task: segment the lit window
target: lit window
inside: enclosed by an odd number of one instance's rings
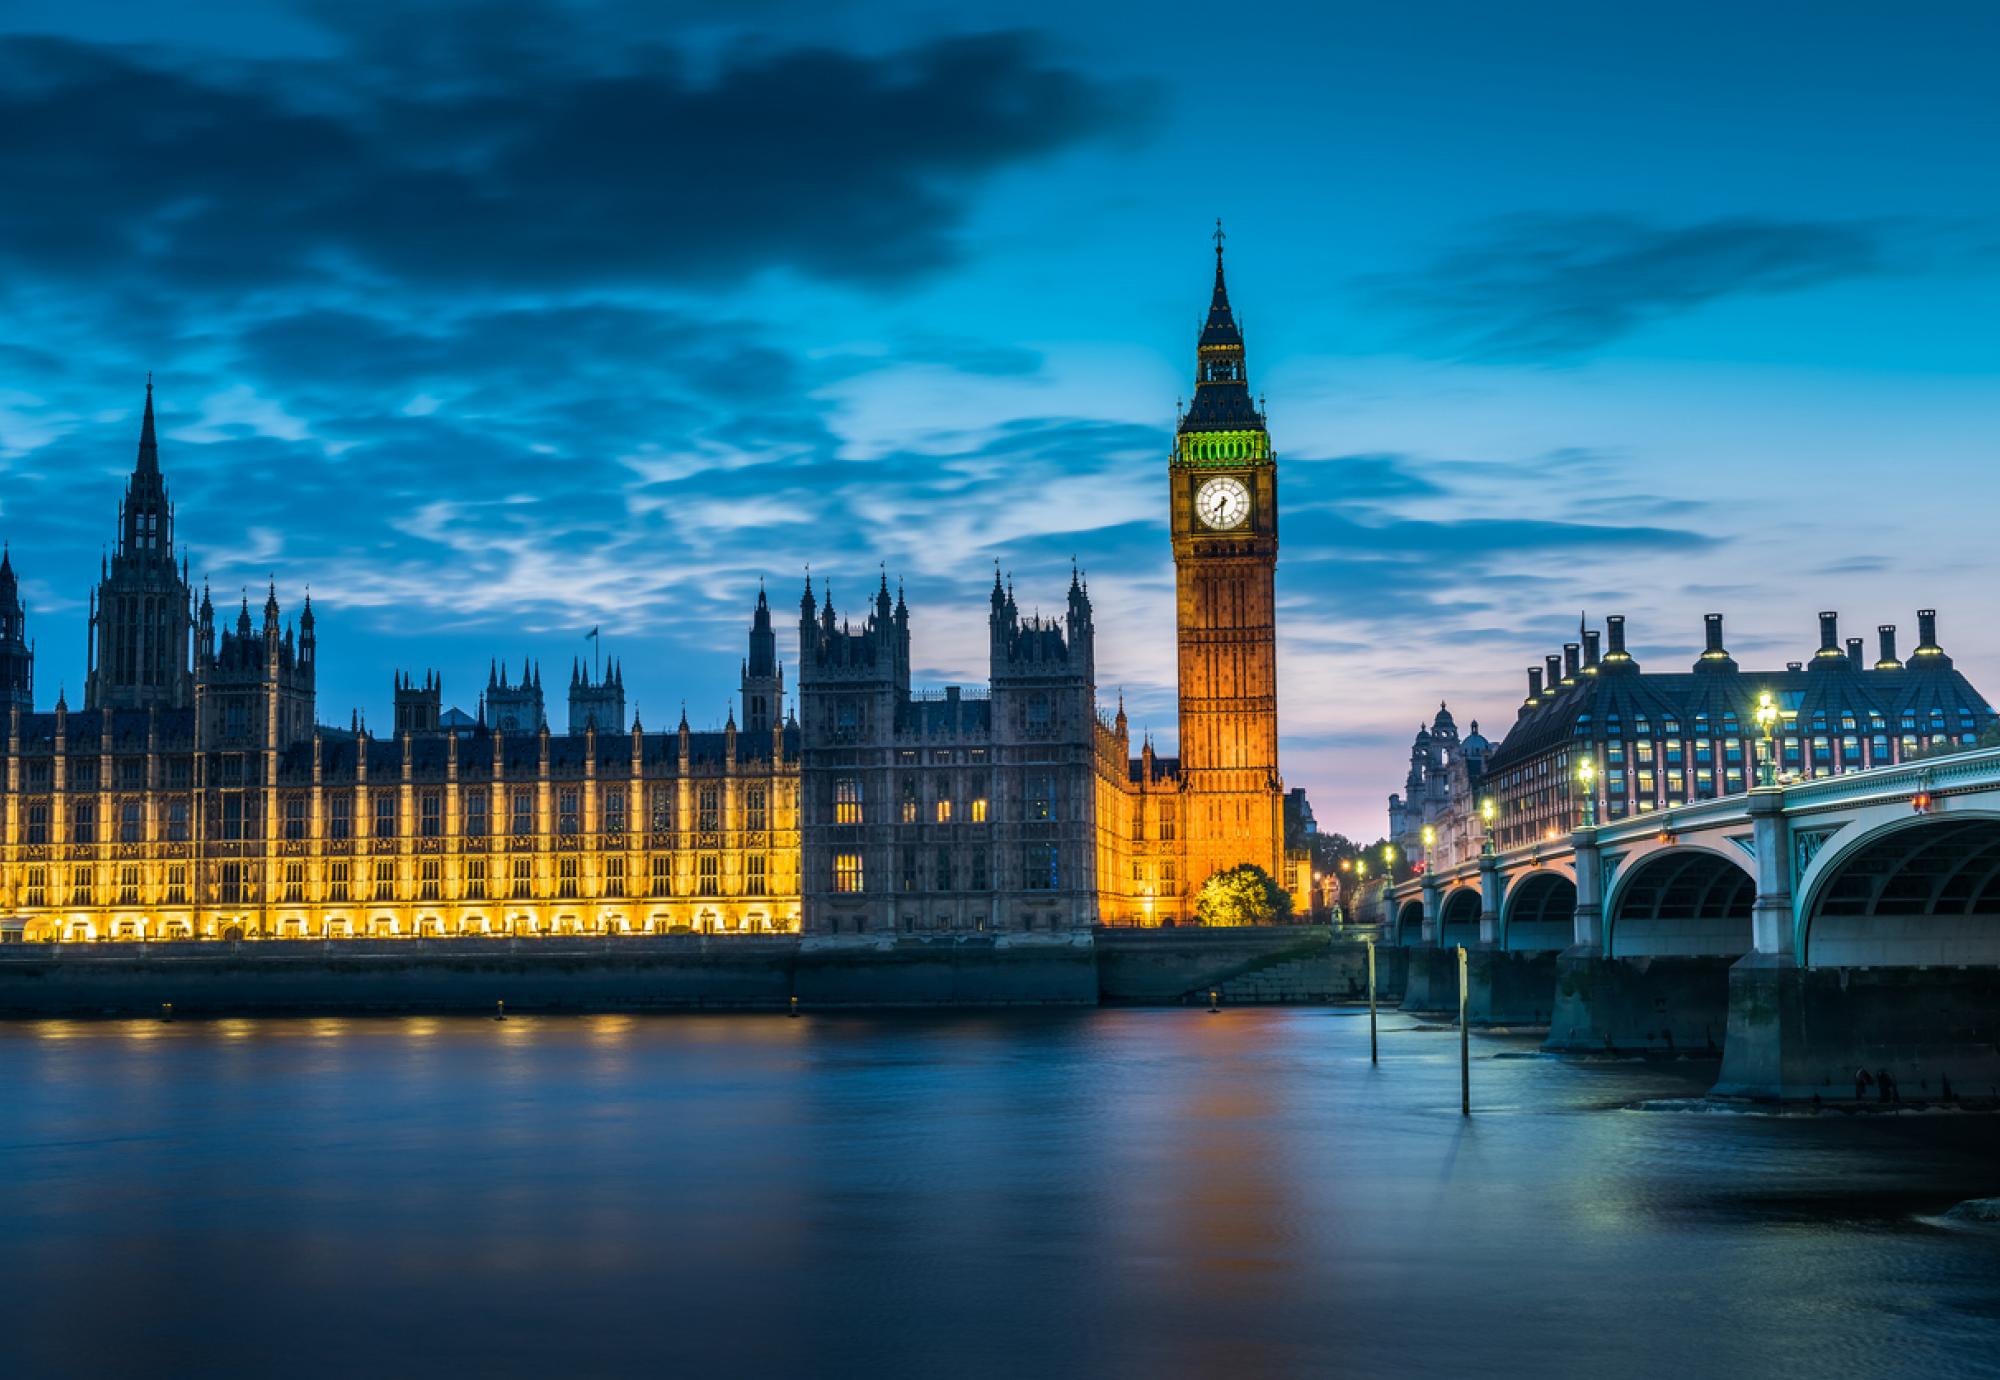
[[[863,819],[861,782],[859,778],[838,778],[834,784],[834,822],[839,825],[859,825]],[[859,862],[857,857],[856,864],[858,873]]]
[[[839,893],[859,893],[863,891],[863,857],[859,852],[836,853],[834,860],[834,890]]]
[[[970,818],[972,823],[981,824],[987,822],[988,814],[988,800],[983,796],[972,799],[970,807]]]

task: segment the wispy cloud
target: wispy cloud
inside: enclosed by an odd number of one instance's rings
[[[1503,362],[1563,362],[1580,358],[1652,323],[1728,296],[1795,292],[1833,282],[1888,272],[1894,263],[1894,223],[1882,220],[1814,221],[1731,216],[1685,225],[1660,225],[1616,215],[1537,215],[1499,219],[1410,273],[1371,276],[1366,285],[1378,304],[1407,313],[1415,323],[1414,340],[1421,351],[1466,359]]]

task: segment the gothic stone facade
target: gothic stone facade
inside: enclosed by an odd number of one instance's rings
[[[1066,936],[1098,923],[1157,924],[1191,919],[1199,884],[1212,872],[1247,861],[1284,877],[1283,790],[1277,767],[1275,636],[1276,468],[1261,410],[1252,404],[1218,245],[1214,291],[1198,347],[1198,380],[1168,467],[1177,585],[1182,756],[1132,751],[1125,714],[1097,710],[1092,605],[1074,572],[1061,618],[1024,617],[997,572],[989,612],[989,677],[983,690],[912,689],[909,609],[885,578],[856,626],[808,584],[799,609],[798,718],[783,718],[786,688],[768,604],[759,591],[741,671],[741,707],[720,731],[651,733],[626,716],[622,668],[572,668],[567,733],[549,728],[539,666],[492,667],[477,717],[443,711],[440,678],[395,673],[393,734],[318,721],[315,617],[310,598],[287,625],[273,586],[255,623],[247,599],[229,627],[173,557],[173,511],[158,461],[150,380],[138,457],[91,612],[92,652],[83,710],[32,708],[32,664],[11,558],[0,558],[0,714],[4,714],[0,938],[71,939],[796,931],[825,936],[1004,932]]]

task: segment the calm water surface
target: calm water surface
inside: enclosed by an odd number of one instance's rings
[[[900,1017],[645,1017],[16,1024],[0,1029],[0,1374],[1139,1376],[1920,1376],[2000,1374],[2000,1230],[1946,1227],[1932,1217],[1960,1199],[2000,1194],[2000,1118],[1969,1115],[1795,1118],[1630,1107],[1698,1088],[1707,1069],[1521,1058],[1533,1043],[1499,1036],[1474,1041],[1476,1117],[1457,1116],[1457,1035],[1386,1018],[1381,1068],[1368,1066],[1366,1016],[1327,1010],[1174,1011]]]

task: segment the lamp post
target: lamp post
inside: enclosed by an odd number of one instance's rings
[[[1762,753],[1758,767],[1758,785],[1763,788],[1776,786],[1776,766],[1774,749],[1773,732],[1780,713],[1769,690],[1760,693],[1752,716],[1761,731]]]
[[[1577,768],[1576,777],[1582,790],[1581,813],[1581,827],[1592,828],[1596,825],[1596,801],[1595,790],[1596,768],[1593,756],[1585,755]]]
[[[1422,863],[1427,874],[1430,870],[1436,833],[1433,826],[1426,824],[1421,831],[1421,838],[1424,854]]]
[[[1497,815],[1497,806],[1494,799],[1489,796],[1482,799],[1480,806],[1480,814],[1484,830],[1484,836],[1482,849],[1484,856],[1491,857],[1496,851],[1494,827]]]

